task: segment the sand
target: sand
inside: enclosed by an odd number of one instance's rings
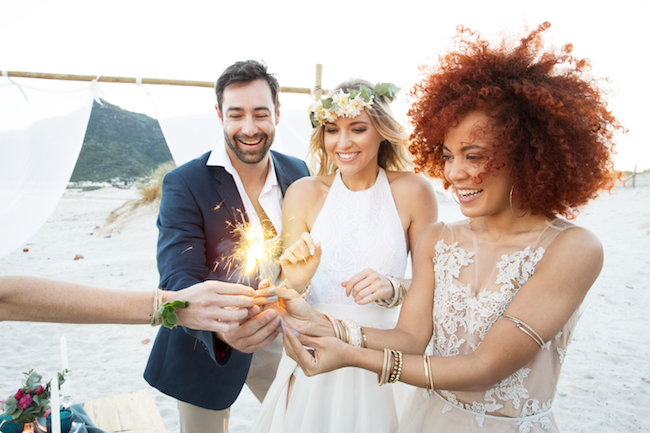
[[[619,186],[612,194],[605,194],[587,206],[576,221],[597,234],[605,247],[605,267],[587,297],[584,311],[569,348],[558,387],[554,408],[560,429],[565,432],[607,432],[650,431],[650,417],[646,414],[650,403],[650,338],[647,309],[650,302],[650,176],[638,178],[636,188]],[[146,206],[127,211],[116,223],[106,225],[106,219],[111,212],[138,196],[137,191],[105,187],[94,191],[67,190],[45,225],[23,247],[0,259],[0,274],[25,274],[59,279],[112,288],[149,289],[156,286],[158,278],[155,262],[156,237],[156,206]],[[76,403],[142,389],[151,389],[169,433],[178,433],[177,411],[174,400],[149,387],[142,376],[157,330],[148,325],[83,325],[0,322],[0,334],[4,343],[0,347],[0,398],[4,398],[16,390],[22,379],[21,373],[33,368],[48,379],[61,367],[60,338],[66,336],[71,374],[69,382]],[[245,387],[232,409],[230,429],[232,433],[248,432],[260,404]],[[450,221],[459,218],[457,205],[445,196],[440,196],[441,219]]]

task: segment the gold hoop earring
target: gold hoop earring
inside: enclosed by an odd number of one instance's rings
[[[521,215],[520,216],[515,214],[513,206],[513,201],[512,196],[513,198],[513,192],[514,186],[515,185],[511,186],[510,195],[510,208],[513,215],[517,218],[522,218],[525,216],[526,216],[530,209],[530,207],[529,205],[525,212]]]

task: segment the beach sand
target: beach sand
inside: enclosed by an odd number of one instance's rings
[[[605,247],[605,267],[585,300],[585,309],[569,347],[556,395],[554,410],[560,429],[565,432],[615,432],[650,431],[650,417],[646,414],[650,403],[650,338],[647,308],[650,302],[650,176],[638,177],[636,188],[618,186],[613,194],[605,194],[585,208],[576,222],[594,231]],[[67,190],[53,213],[43,227],[21,248],[0,259],[0,274],[22,274],[52,278],[110,288],[151,289],[157,285],[158,277],[155,262],[157,209],[153,205],[127,211],[117,222],[106,226],[107,215],[125,203],[138,197],[137,191],[106,187],[95,191]],[[149,325],[84,325],[7,322],[0,322],[0,399],[13,394],[21,383],[22,373],[33,368],[48,380],[61,368],[60,345],[61,336],[66,335],[70,374],[69,382],[75,403],[143,389],[151,389],[169,433],[178,433],[176,401],[149,387],[142,376],[157,330]],[[248,432],[260,404],[245,387],[231,411],[230,432],[235,433]],[[450,221],[459,218],[458,206],[445,196],[440,196],[440,219]],[[116,298],[114,308],[121,308]]]

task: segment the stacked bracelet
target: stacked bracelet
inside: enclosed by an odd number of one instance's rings
[[[383,353],[383,358],[382,369],[380,374],[378,374],[378,383],[380,387],[387,383],[389,375],[388,369],[389,367],[390,358],[392,354],[390,349],[384,348]]]
[[[403,361],[403,356],[401,351],[389,349],[384,349],[384,354],[382,368],[381,372],[378,376],[378,384],[381,386],[387,383],[394,383],[398,382],[401,376]]]
[[[361,327],[360,330],[362,338],[362,346],[363,348],[367,348],[368,347],[366,334],[365,333]]]
[[[357,347],[363,347],[363,335],[360,326],[355,322],[351,320],[343,320],[342,322],[346,328],[347,332],[347,343],[352,346]]]
[[[376,304],[382,307],[389,308],[393,308],[398,306],[402,304],[406,290],[405,286],[401,281],[394,277],[390,275],[386,275],[392,286],[394,291],[393,297],[387,301],[388,300],[379,299],[375,300]]]
[[[334,331],[335,337],[348,344],[357,347],[367,348],[367,339],[365,334],[359,325],[355,322],[351,320],[340,320],[333,317],[327,313],[323,313],[327,319],[331,322]]]

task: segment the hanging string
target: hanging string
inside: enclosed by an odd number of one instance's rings
[[[29,100],[25,92],[21,86],[10,77],[9,78],[8,71],[4,70],[2,71],[2,75],[10,81],[10,83],[11,83],[17,87],[21,93],[23,97],[26,101],[30,101]]]

